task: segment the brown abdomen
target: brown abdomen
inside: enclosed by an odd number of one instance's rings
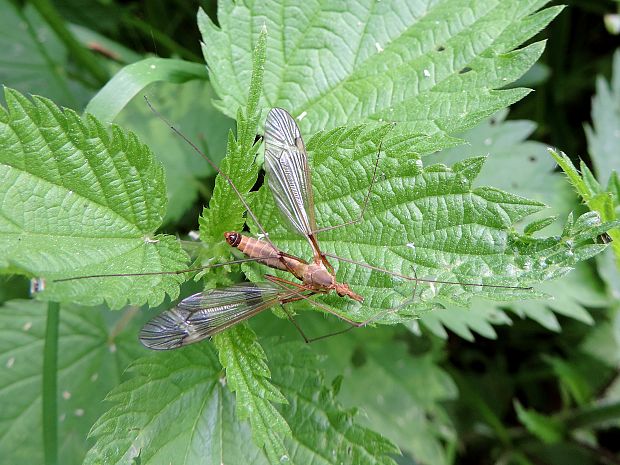
[[[257,258],[259,262],[276,269],[292,272],[298,279],[301,279],[303,268],[307,265],[303,260],[281,255],[280,251],[265,241],[261,241],[241,234],[236,232],[227,232],[225,235],[226,240],[231,246],[235,247],[250,258]]]

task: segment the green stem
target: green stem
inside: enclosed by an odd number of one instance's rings
[[[58,465],[57,404],[57,366],[58,344],[59,320],[60,304],[51,301],[48,305],[46,330],[43,363],[43,382],[42,391],[43,413],[43,437],[45,465]]]
[[[69,50],[74,58],[83,68],[87,70],[96,81],[98,86],[102,86],[109,80],[109,74],[90,51],[85,48],[73,35],[66,26],[62,18],[53,5],[49,0],[32,0],[31,3],[54,31],[58,37],[65,45]]]

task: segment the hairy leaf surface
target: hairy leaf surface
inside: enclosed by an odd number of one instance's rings
[[[158,305],[167,293],[174,298],[178,295],[181,277],[174,275],[89,279],[55,283],[54,279],[113,273],[137,273],[178,270],[184,268],[186,256],[173,236],[154,234],[162,221],[167,204],[162,166],[154,160],[150,150],[131,133],[126,133],[115,125],[110,132],[92,116],[83,120],[70,110],[61,111],[49,99],[35,98],[33,103],[15,91],[7,90],[5,94],[8,106],[0,115],[0,194],[3,198],[0,219],[0,265],[4,272],[20,273],[47,279],[47,289],[43,295],[49,299],[95,305],[105,300],[114,308],[126,303]]]
[[[219,364],[215,350],[212,345],[192,346],[176,351],[138,360],[130,369],[134,377],[114,390],[107,399],[113,403],[112,408],[97,421],[91,433],[98,439],[85,463],[125,464],[139,458],[141,464],[169,464],[213,463],[236,465],[242,463],[302,464],[307,463],[339,464],[344,463],[393,465],[387,454],[397,453],[395,446],[375,433],[356,424],[354,413],[343,409],[334,397],[336,393],[327,389],[316,356],[298,343],[277,345],[268,353],[273,363],[273,379],[282,389],[288,401],[281,411],[291,427],[292,436],[285,441],[288,454],[274,457],[256,447],[246,423],[238,421],[234,399],[226,387],[227,380]],[[120,429],[126,432],[122,435],[117,434]]]
[[[276,4],[261,2],[246,4],[226,0],[218,4],[218,27],[201,11],[198,18],[204,43],[203,50],[214,86],[220,98],[218,106],[224,113],[233,116],[237,108],[244,105],[250,78],[249,63],[253,44],[262,26],[266,26],[268,35],[262,106],[266,111],[272,106],[282,106],[300,119],[303,133],[312,134],[318,130],[371,120],[399,121],[408,131],[435,137],[434,143],[450,143],[450,135],[470,127],[483,118],[523,97],[528,91],[524,89],[495,90],[517,79],[534,63],[542,51],[542,43],[536,43],[519,50],[514,49],[542,29],[561,9],[556,7],[536,12],[548,2],[542,0],[515,1],[497,0],[420,1],[394,0],[378,2],[366,1],[345,4],[335,1],[306,2],[284,1]]]

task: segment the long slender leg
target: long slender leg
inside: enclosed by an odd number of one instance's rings
[[[325,311],[352,325],[359,326],[359,323],[356,322],[341,314],[327,306],[315,301],[310,299],[309,296],[303,296],[303,298],[313,305]],[[275,276],[269,275],[265,275],[266,279],[276,284],[291,284],[299,287],[305,290],[312,290],[303,286]],[[301,292],[297,292],[289,288],[288,290],[295,295],[302,295]]]
[[[66,278],[52,280],[52,282],[63,282],[77,280],[108,277],[120,277],[143,276],[168,275],[176,275],[202,271],[206,269],[215,268],[235,264],[258,261],[266,259],[277,258],[281,258],[280,254],[271,256],[246,258],[234,260],[223,263],[212,264],[199,267],[173,271],[152,272],[138,273],[127,273],[105,274],[97,274]]]
[[[323,253],[324,256],[348,263],[394,276],[411,281],[431,283],[442,284],[449,284],[474,287],[483,287],[503,289],[508,289],[531,290],[534,288],[530,286],[528,287],[516,286],[498,285],[452,281],[436,280],[409,276],[382,268],[342,257],[328,253]],[[414,270],[413,269],[415,275],[415,268]]]
[[[359,223],[363,221],[364,213],[367,208],[374,183],[375,183],[378,169],[378,165],[380,158],[381,149],[383,140],[381,140],[377,154],[373,170],[373,173],[369,187],[364,199],[363,205],[359,215],[356,219],[345,222],[337,225],[321,228],[319,228],[311,232],[314,234],[331,230],[350,225]]]
[[[288,291],[296,295],[293,300],[305,300],[310,304],[327,312],[348,323],[350,327],[320,336],[312,338],[307,337],[298,324],[287,311],[286,313],[304,339],[305,343],[310,343],[330,337],[345,333],[355,328],[363,327],[387,313],[395,311],[403,307],[401,306],[382,312],[363,322],[357,322],[344,316],[327,306],[311,299],[310,296],[306,296],[287,287]],[[284,285],[292,285],[302,290],[309,290],[305,286],[271,275],[265,275],[265,278],[274,283],[280,285],[284,288]]]
[[[283,304],[281,307],[282,309],[286,314],[289,320],[294,326],[297,330],[303,339],[305,343],[309,343],[311,339],[308,338],[300,326],[294,318],[293,316]]]
[[[310,304],[326,312],[335,316],[350,325],[348,328],[336,331],[316,337],[311,338],[306,335],[292,315],[284,306],[282,307],[288,318],[293,324],[306,343],[310,343],[345,333],[353,329],[365,326],[387,314],[394,312],[409,304],[405,303],[393,308],[383,311],[364,321],[358,322],[352,320],[344,316],[327,306],[311,299],[311,296],[302,294],[305,291],[311,291],[306,286],[281,278],[271,275],[265,275],[266,279],[280,286],[293,296],[287,299],[281,303],[283,304],[296,301],[305,300]],[[300,291],[296,291],[287,286],[292,286]],[[412,298],[415,298],[415,290]]]
[[[214,161],[208,156],[195,144],[179,130],[174,126],[160,113],[156,110],[146,96],[144,96],[146,102],[151,111],[173,131],[178,136],[183,140],[197,153],[208,162],[208,163],[218,174],[222,176],[237,196],[245,208],[248,214],[255,223],[267,242],[273,247],[276,248],[269,238],[267,233],[262,225],[259,221],[243,196],[234,184],[231,178],[220,169]]]
[[[287,308],[282,304],[282,309],[286,314],[288,318],[297,330],[303,339],[305,343],[309,344],[323,339],[345,333],[357,327],[349,323],[349,327],[342,330],[337,331],[316,337],[308,337],[304,332],[299,324],[294,318]],[[317,302],[313,301],[306,296],[305,298],[310,304],[315,305]],[[293,300],[289,300],[289,302],[295,301],[304,300],[304,298],[296,298]]]
[[[289,320],[294,326],[303,339],[306,344],[314,342],[334,336],[345,333],[357,327],[352,324],[347,328],[320,336],[316,337],[308,337],[304,332],[299,324],[294,318],[294,317],[284,305],[282,305],[282,309],[286,314]],[[308,299],[309,303],[313,304],[314,302]],[[301,298],[299,299],[295,299],[294,301],[302,300]],[[289,300],[290,303],[294,300]]]

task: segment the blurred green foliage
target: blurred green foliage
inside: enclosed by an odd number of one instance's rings
[[[246,103],[253,47],[263,22],[267,24],[267,58],[261,107],[276,103],[300,114],[315,105],[300,123],[308,143],[314,133],[348,123],[389,120],[390,103],[380,100],[389,84],[403,84],[402,101],[394,101],[399,120],[418,137],[412,157],[450,166],[470,157],[489,156],[471,187],[492,186],[552,207],[516,226],[522,237],[542,238],[540,229],[562,244],[581,233],[562,226],[569,216],[579,225],[595,211],[605,221],[615,221],[620,213],[620,184],[617,176],[620,133],[620,42],[605,26],[619,10],[618,1],[574,0],[562,11],[544,8],[561,3],[446,0],[422,14],[426,2],[284,2],[289,10],[276,3],[133,1],[100,0],[87,6],[75,0],[16,2],[0,0],[0,83],[26,94],[40,95],[81,114],[86,108],[100,118],[81,127],[75,114],[67,116],[64,150],[73,142],[87,153],[123,155],[142,177],[142,188],[157,200],[143,229],[123,237],[119,229],[140,227],[140,202],[132,203],[138,220],[122,222],[123,228],[91,229],[85,242],[54,243],[70,252],[58,259],[39,228],[29,239],[37,255],[18,257],[19,245],[7,246],[0,283],[0,458],[2,464],[158,463],[261,463],[538,464],[620,464],[620,254],[617,242],[564,277],[537,287],[546,298],[498,303],[476,298],[464,309],[454,300],[403,324],[358,330],[302,348],[290,323],[267,312],[216,341],[173,353],[149,354],[135,339],[140,326],[155,310],[130,307],[120,313],[103,306],[86,308],[63,303],[60,314],[56,412],[42,405],[46,305],[29,299],[27,278],[9,273],[35,274],[33,264],[48,260],[61,267],[82,260],[87,245],[95,250],[104,242],[127,241],[134,256],[116,255],[118,266],[154,268],[143,255],[166,269],[181,268],[185,257],[172,236],[177,235],[191,258],[210,259],[229,253],[215,240],[206,246],[190,239],[204,205],[211,205],[201,219],[202,233],[211,218],[244,221],[210,200],[227,198],[213,170],[167,128],[144,104],[142,95],[217,163],[235,147],[234,120]],[[445,58],[432,40],[450,39],[462,27],[479,47],[460,50],[473,55],[457,73],[448,68],[466,55]],[[28,172],[29,197],[3,190],[2,205],[25,205],[47,196],[36,169],[55,177],[51,155],[46,165]],[[50,148],[26,131],[2,155],[3,177],[29,147]],[[127,301],[123,282],[102,283],[101,296],[85,286],[78,302]],[[310,334],[326,334],[342,324],[299,306],[299,322]],[[131,302],[162,302],[165,290],[146,280]],[[338,43],[325,24],[338,24],[335,30],[356,38],[365,12],[372,38],[361,34],[359,43]],[[293,36],[311,22],[294,55],[282,44],[279,31]],[[165,291],[170,295],[195,293],[200,284],[169,281]],[[240,269],[207,275],[209,286],[239,280]],[[22,103],[33,127],[53,127],[54,111],[42,122],[34,109]],[[264,191],[249,194],[253,204],[273,222]],[[32,215],[33,228],[55,223],[53,209]],[[113,199],[133,185],[104,172],[114,190]],[[425,78],[445,72],[448,83],[435,94]],[[417,12],[428,22],[426,29],[403,33]],[[256,180],[249,164],[239,167],[249,192]],[[58,462],[44,434],[57,426]],[[369,278],[368,292],[378,303],[383,283]],[[421,46],[387,47],[400,34]],[[102,202],[100,219],[126,205]],[[247,155],[255,139],[249,134],[236,134]],[[106,139],[102,127],[113,121],[120,126],[114,138]],[[161,243],[142,243],[140,236],[157,230]],[[274,234],[292,248],[303,248],[275,227]],[[336,184],[327,171],[315,179],[317,186]],[[341,216],[349,210],[328,204],[321,212]],[[342,86],[324,93],[320,88],[336,76]],[[134,131],[147,147],[134,144],[125,131]],[[505,36],[497,32],[498,23],[515,25]],[[388,160],[387,167],[409,169],[403,162]],[[2,126],[20,128],[21,115]],[[568,155],[551,158],[547,145]],[[319,55],[324,68],[308,66]],[[604,235],[587,255],[602,249]],[[444,30],[451,13],[460,19]],[[466,23],[473,17],[485,19],[478,26]],[[324,105],[311,93],[315,90],[329,102]],[[398,73],[382,72],[401,62]],[[243,268],[248,277],[256,276],[255,268]],[[149,164],[153,154],[164,168]],[[101,206],[93,196],[84,204]],[[435,103],[445,113],[428,111]],[[357,66],[370,55],[370,65]]]

